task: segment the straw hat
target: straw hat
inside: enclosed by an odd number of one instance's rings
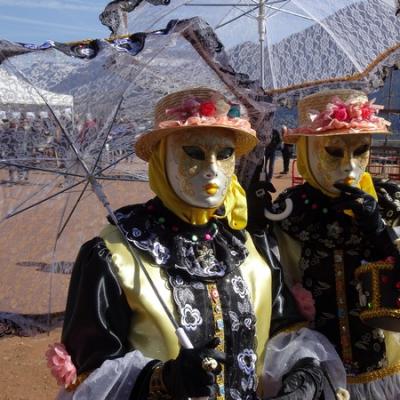
[[[383,106],[375,105],[373,101],[369,101],[367,96],[364,92],[350,89],[339,89],[335,90],[326,90],[305,97],[298,102],[298,113],[299,127],[295,129],[289,129],[284,127],[283,137],[285,142],[293,144],[297,141],[300,136],[316,136],[354,134],[387,134],[390,123],[384,119],[377,116],[379,110],[383,109]]]
[[[256,131],[252,129],[249,121],[241,116],[241,110],[239,104],[233,104],[220,93],[215,90],[203,87],[198,87],[180,91],[169,94],[160,100],[155,106],[154,119],[154,129],[145,133],[138,138],[135,147],[136,155],[145,161],[149,161],[152,152],[161,139],[174,132],[191,130],[195,131],[207,127],[211,127],[220,130],[228,131],[234,134],[236,144],[235,151],[238,156],[245,154],[252,150],[259,140],[256,137]]]

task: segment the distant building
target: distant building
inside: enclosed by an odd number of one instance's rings
[[[381,116],[390,121],[392,125],[390,128],[392,135],[387,136],[387,143],[393,146],[400,146],[400,70],[397,68],[390,68],[387,72],[387,76],[383,87],[374,92],[369,95],[370,98],[375,98],[377,104],[381,104],[385,107],[380,113]],[[382,138],[376,136],[374,141],[382,141]]]

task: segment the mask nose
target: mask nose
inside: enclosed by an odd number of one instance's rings
[[[343,159],[342,164],[342,170],[347,174],[349,174],[356,169],[357,166],[356,161],[352,156],[352,155],[347,152],[346,152]]]
[[[217,168],[216,163],[212,162],[211,162],[205,170],[204,175],[205,178],[210,180],[216,177],[217,177]]]
[[[209,156],[207,162],[208,160],[208,165],[205,167],[203,176],[207,179],[211,179],[215,178],[218,174],[217,162],[217,158],[213,151]]]

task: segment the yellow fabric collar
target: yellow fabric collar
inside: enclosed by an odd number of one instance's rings
[[[326,195],[330,197],[335,197],[330,193],[325,190],[317,181],[311,171],[307,154],[307,137],[301,136],[296,143],[297,161],[297,168],[300,174],[311,186],[320,191]],[[357,187],[372,196],[377,200],[378,199],[373,183],[371,175],[368,172],[364,172]]]
[[[224,216],[214,215],[217,208],[205,209],[190,206],[178,197],[170,186],[166,173],[165,163],[166,157],[166,141],[164,138],[153,151],[149,163],[149,179],[150,187],[161,200],[165,206],[183,220],[194,225],[201,225],[205,224],[212,218],[227,218],[228,223],[231,228],[237,230],[244,229],[247,224],[247,205],[245,192],[238,181],[236,175],[232,176],[231,182],[223,203],[225,210]]]

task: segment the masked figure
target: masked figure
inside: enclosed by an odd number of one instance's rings
[[[68,388],[62,391],[60,399],[182,399],[204,397],[212,399],[255,399],[268,337],[280,329],[303,320],[289,297],[284,298],[284,288],[277,281],[271,282],[274,273],[266,261],[257,251],[245,228],[247,220],[246,196],[234,175],[235,159],[251,150],[257,141],[254,131],[247,120],[239,114],[238,104],[232,104],[217,92],[204,87],[170,94],[158,103],[155,110],[155,129],[141,136],[136,144],[136,154],[149,163],[149,182],[157,197],[146,203],[123,207],[116,214],[121,230],[111,222],[97,237],[82,246],[72,273],[61,343],[53,346],[47,355],[54,374]],[[298,380],[298,376],[309,370],[312,393],[318,392],[319,368],[306,359],[284,378]],[[181,348],[167,312],[182,327],[194,348]],[[156,295],[155,289],[164,302],[165,310]],[[149,275],[155,287],[150,284],[144,272]],[[133,247],[135,257],[127,243]]]
[[[310,317],[312,328],[326,337],[333,344],[341,359],[347,376],[347,386],[352,400],[379,399],[394,400],[400,397],[400,357],[399,334],[381,329],[389,328],[399,330],[399,294],[398,253],[391,230],[382,219],[372,178],[366,171],[369,159],[372,135],[386,133],[389,123],[377,115],[380,108],[367,98],[363,92],[351,90],[334,90],[321,92],[304,98],[298,104],[300,124],[299,128],[286,131],[284,138],[286,142],[296,144],[298,169],[306,183],[285,190],[278,198],[272,207],[275,214],[267,213],[274,220],[280,219],[275,215],[286,211],[288,203],[292,209],[281,219],[270,225],[279,247],[286,282],[295,291],[309,290],[315,303],[316,314]],[[276,342],[276,349],[285,348],[285,344]],[[321,360],[317,350],[315,358]],[[310,350],[314,345],[309,341]]]

